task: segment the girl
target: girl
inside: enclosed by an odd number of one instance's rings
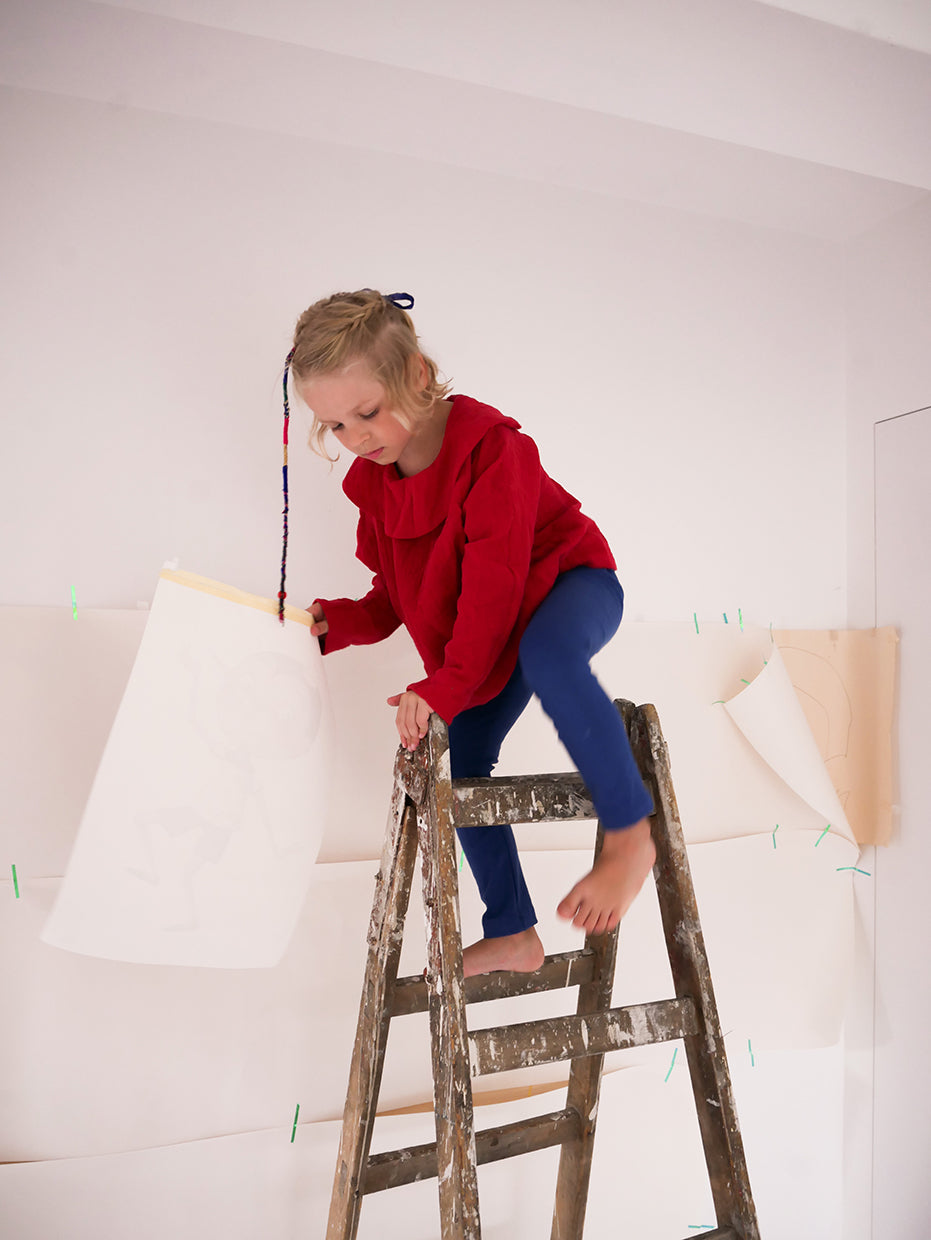
[[[314,415],[311,445],[319,452],[327,432],[356,456],[342,487],[359,511],[357,557],[375,573],[365,598],[316,600],[309,609],[325,653],[382,639],[405,623],[424,662],[426,676],[390,699],[402,745],[416,749],[434,710],[448,723],[452,778],[490,776],[504,738],[535,693],[591,793],[606,835],[598,861],[557,906],[560,915],[591,934],[613,929],[636,895],[656,859],[647,818],[652,802],[639,776],[619,714],[590,671],[589,660],[614,634],[622,617],[623,595],[607,541],[575,500],[543,471],[535,445],[514,420],[467,396],[450,395],[432,360],[419,349],[407,294],[384,295],[369,289],[334,295],[311,306],[298,320],[289,364],[295,387]],[[465,829],[458,835],[485,905],[482,939],[463,951],[465,976],[496,970],[535,971],[545,956],[510,826]]]

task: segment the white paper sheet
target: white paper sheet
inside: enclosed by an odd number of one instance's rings
[[[0,700],[0,733],[10,741],[0,751],[0,771],[7,794],[7,813],[0,818],[0,844],[23,878],[62,874],[142,628],[139,612],[81,613],[74,623],[69,609],[0,609],[6,649],[19,652],[21,671],[8,668],[14,692]],[[721,704],[761,671],[773,647],[768,630],[730,625],[650,624],[626,623],[595,663],[602,682],[612,695],[656,703],[671,755],[673,776],[686,837],[691,841],[733,838],[774,827],[822,830],[823,816],[798,798],[741,736]],[[418,675],[419,663],[407,636],[400,631],[383,644],[347,650],[325,659],[333,721],[331,784],[340,794],[332,797],[319,859],[326,861],[379,858],[396,738],[392,711],[383,701]],[[505,742],[498,773],[568,769],[569,761],[548,721],[533,702]],[[545,824],[518,830],[523,849],[590,848],[591,830],[583,824]],[[43,768],[58,772],[55,782],[42,778]]]
[[[773,647],[765,667],[744,690],[724,704],[724,709],[756,751],[792,790],[822,818],[824,824],[830,823],[832,830],[853,842],[854,836],[824,762],[806,719],[778,648]]]
[[[824,824],[820,813],[801,800],[752,748],[731,721],[722,705],[764,669],[764,662],[774,648],[768,629],[718,622],[695,627],[686,623],[623,623],[615,638],[597,657],[593,666],[610,696],[655,703],[669,750],[672,775],[686,839],[691,843],[733,838],[771,830],[778,822],[783,829],[819,830]],[[500,773],[570,769],[570,764],[551,726],[534,702],[504,744]],[[522,848],[587,847],[587,835],[572,823],[518,829]]]
[[[303,1108],[293,1143],[293,1103],[281,1123],[265,1131],[110,1156],[0,1166],[0,1215],[10,1236],[79,1240],[197,1240],[210,1235],[235,1240],[323,1240],[339,1137],[339,1123],[304,1123]],[[699,1225],[715,1222],[682,1047],[670,1072],[674,1044],[668,1045],[662,1064],[613,1074],[603,1082],[586,1222],[586,1240],[661,1240],[700,1233]],[[729,1037],[732,1077],[762,1234],[768,1237],[804,1236],[806,1240],[838,1240],[840,1212],[843,1049],[759,1054],[752,1068],[745,1048]],[[558,1150],[548,1150],[479,1168],[479,1190],[485,1240],[534,1240],[549,1233]],[[365,1198],[358,1240],[434,1240],[438,1233],[437,1185],[433,1179]],[[378,1119],[372,1150],[397,1148],[434,1139],[432,1114]],[[562,1106],[562,1093],[476,1108],[476,1126],[486,1129]],[[798,1123],[798,1098],[806,1099],[806,1123]]]
[[[53,880],[26,882],[19,900],[0,901],[0,993],[11,997],[10,1019],[0,1023],[0,1161],[101,1154],[270,1127],[299,1099],[305,1121],[336,1119],[342,1112],[360,994],[376,863],[316,865],[310,893],[285,958],[276,969],[231,971],[133,965],[52,950],[36,938],[59,884]],[[836,867],[853,864],[856,851],[845,841],[830,834],[816,847],[811,833],[779,831],[775,850],[769,835],[690,847],[690,858],[724,1031],[761,1049],[825,1046],[839,1037],[852,941],[851,883],[872,881]],[[672,988],[653,884],[650,880],[623,924],[615,1003],[636,1003],[668,997]],[[428,1017],[420,1013],[392,1025],[381,1098],[382,1110],[429,1103],[431,1092]],[[587,861],[575,851],[527,855],[525,868],[548,952],[580,947],[582,936],[555,915],[555,906]],[[473,1028],[574,1011],[574,991],[483,1004],[469,1010]],[[522,1089],[565,1078],[563,1064],[477,1079],[476,1093]],[[401,974],[419,974],[426,962],[418,881],[405,938]],[[462,920],[465,939],[479,933],[480,906],[467,870],[462,875]],[[609,1056],[610,1067],[661,1063],[668,1053],[662,1045]]]
[[[188,574],[162,573],[138,655],[97,773],[59,899],[42,936],[45,942],[77,952],[142,963],[195,965],[231,968],[270,967],[279,962],[297,918],[318,849],[326,814],[327,708],[320,649],[310,637],[305,613],[293,613],[281,627],[269,604]]]

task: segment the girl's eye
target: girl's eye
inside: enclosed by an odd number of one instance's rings
[[[343,423],[336,423],[334,424],[330,424],[328,429],[334,432],[342,431],[343,427]]]
[[[370,420],[374,418],[378,413],[380,409],[376,409],[367,414],[360,415],[363,420]]]

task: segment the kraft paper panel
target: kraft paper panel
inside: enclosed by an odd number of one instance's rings
[[[68,1240],[125,1240],[129,1219],[134,1240],[201,1240],[204,1235],[231,1240],[323,1240],[339,1137],[339,1123],[305,1123],[303,1105],[294,1131],[295,1097],[279,1123],[267,1130],[116,1155],[0,1166],[0,1198],[8,1234],[26,1237],[66,1236]],[[659,1240],[700,1233],[699,1227],[714,1220],[682,1045],[668,1044],[661,1065],[611,1074],[603,1083],[588,1202],[586,1235],[598,1240]],[[841,1231],[841,1185],[843,1049],[757,1054],[752,1067],[747,1047],[727,1039],[737,1105],[762,1234],[806,1236],[806,1240],[835,1240]],[[484,1235],[489,1240],[533,1240],[549,1232],[559,1150],[547,1150],[478,1169]],[[435,1240],[439,1230],[435,1179],[366,1197],[362,1211],[359,1240]],[[379,1119],[372,1150],[400,1148],[434,1139],[432,1115]],[[561,1106],[560,1095],[477,1108],[478,1128],[513,1122]],[[798,1124],[798,1098],[805,1098],[805,1123]],[[794,1191],[784,1191],[788,1171]]]
[[[821,756],[859,844],[888,844],[892,832],[893,780],[893,737],[897,636],[894,627],[844,631],[776,631],[775,638],[789,676]]]
[[[140,648],[97,771],[58,901],[42,937],[48,944],[78,952],[140,963],[242,968],[274,966],[282,957],[304,898],[325,822],[328,738],[326,693],[319,647],[309,639],[307,613],[290,610],[283,626],[277,621],[274,604],[192,575],[165,571],[161,575]]]
[[[373,862],[317,865],[296,932],[279,967],[267,970],[219,970],[135,965],[58,951],[37,940],[59,884],[54,879],[27,883],[16,901],[7,885],[0,903],[0,988],[16,1000],[0,1029],[0,1160],[57,1158],[117,1152],[276,1126],[297,1097],[307,1121],[336,1119],[341,1115],[357,1015],[375,870]],[[694,878],[724,1032],[763,1049],[825,1045],[838,1039],[852,939],[852,882],[872,880],[837,868],[856,862],[853,846],[829,833],[816,848],[808,832],[784,833],[761,835],[690,848]],[[648,882],[623,924],[615,1003],[636,1003],[669,997],[672,989],[652,881]],[[393,1024],[380,1103],[383,1111],[422,1104],[431,1098],[428,1021],[424,1013]],[[565,853],[528,853],[524,864],[548,952],[580,947],[583,937],[555,915],[555,905],[588,862],[575,849]],[[535,1019],[572,1010],[574,994],[563,992],[479,1005],[470,1010],[473,1027]],[[477,1080],[477,1094],[525,1091],[566,1077],[562,1064],[502,1075]],[[420,974],[425,962],[418,880],[405,939],[401,975]],[[462,876],[462,929],[466,940],[479,934],[480,907],[466,868]],[[663,1060],[663,1046],[609,1056],[610,1068]]]

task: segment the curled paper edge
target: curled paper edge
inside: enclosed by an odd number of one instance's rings
[[[820,753],[778,648],[774,646],[764,669],[749,686],[724,704],[725,710],[762,759],[799,797],[820,814],[836,833],[855,843],[855,837]]]

